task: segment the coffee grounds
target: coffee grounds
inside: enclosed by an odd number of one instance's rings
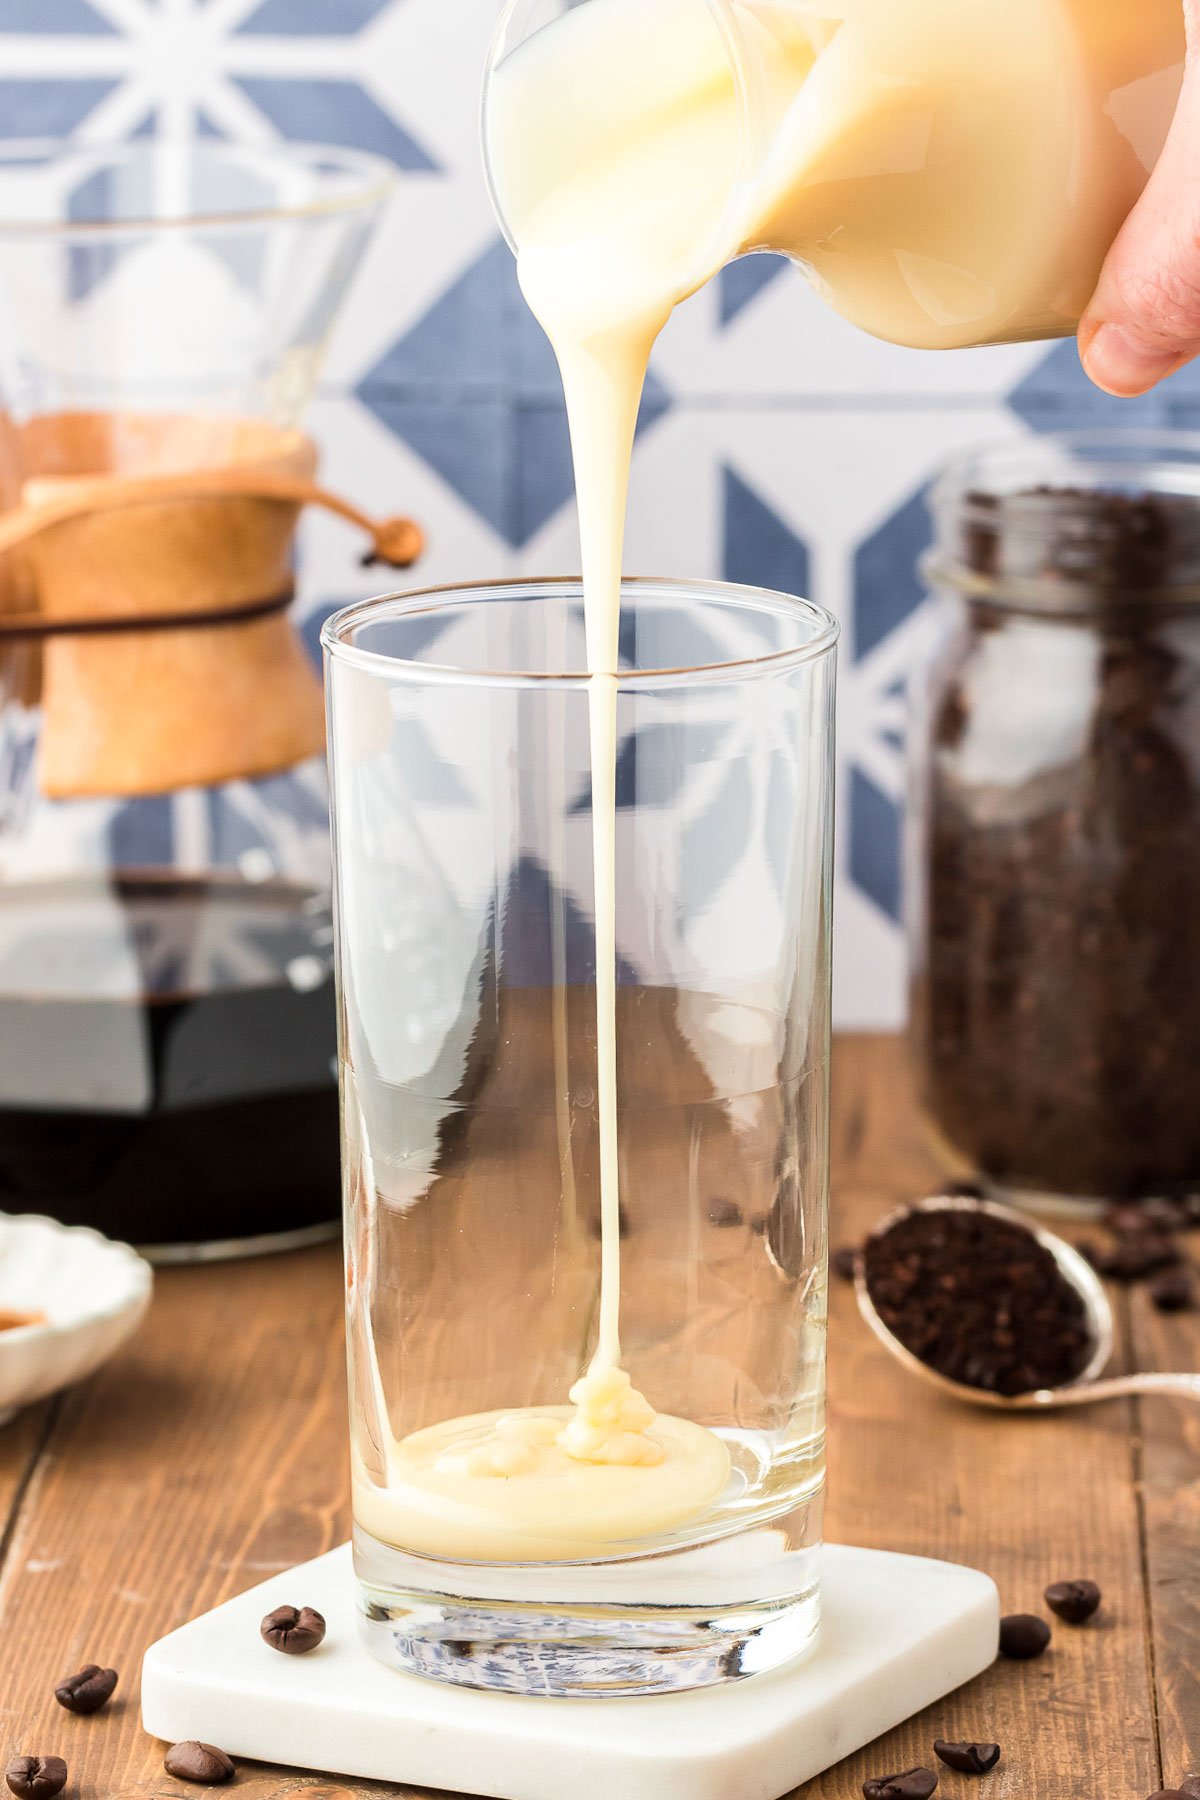
[[[1200,508],[1192,498],[1035,490],[1003,498],[972,493],[963,505],[972,522],[955,549],[967,576],[987,578],[993,593],[965,607],[960,629],[934,670],[931,681],[924,896],[914,1011],[923,1045],[926,1105],[946,1142],[994,1181],[1008,1187],[1078,1196],[1134,1199],[1194,1189],[1200,1170],[1200,756],[1200,607],[1162,595],[1191,572],[1197,556]],[[1017,585],[1036,580],[1041,598],[1026,605]]]
[[[1093,1349],[1084,1302],[1033,1233],[981,1209],[969,1207],[909,1211],[883,1234],[870,1238],[864,1253],[868,1292],[882,1321],[908,1350],[933,1369],[956,1382],[1006,1397],[1066,1383],[1082,1374]]]

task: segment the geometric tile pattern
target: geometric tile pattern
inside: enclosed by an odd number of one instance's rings
[[[567,422],[552,351],[520,295],[513,256],[499,235],[363,377],[357,389],[361,401],[394,435],[405,440],[511,547],[523,546],[572,499],[573,485]],[[670,408],[670,398],[659,380],[648,383],[638,427],[644,432]]]
[[[740,259],[721,272],[718,278],[720,319],[723,326],[732,322],[747,305],[788,267],[786,259],[772,254],[760,254]]]
[[[379,512],[410,510],[426,524],[430,547],[419,576],[432,582],[577,567],[568,449],[554,362],[522,303],[484,193],[478,150],[478,82],[498,0],[70,0],[0,0],[0,138],[67,133],[93,143],[153,129],[270,139],[320,138],[383,152],[403,171],[394,206],[346,308],[313,417],[329,480]],[[929,537],[923,494],[948,455],[984,437],[1081,425],[1200,423],[1200,373],[1190,372],[1145,403],[1109,402],[1083,381],[1073,344],[1025,345],[937,357],[865,339],[825,308],[780,258],[752,257],[734,266],[681,310],[657,350],[637,447],[628,555],[631,571],[703,575],[809,592],[841,615],[847,631],[841,671],[837,1011],[843,1023],[897,1024],[906,1003],[899,867],[904,781],[905,686],[925,643],[927,612],[915,564]],[[299,583],[310,632],[333,604],[379,588],[379,574],[358,569],[356,538],[335,521],[313,515],[304,526]],[[727,811],[731,850],[766,830],[745,854],[770,857],[771,821],[790,805],[782,791],[751,805],[732,764],[711,802]],[[513,875],[532,909],[541,876],[532,866]],[[214,841],[241,826],[216,816],[196,823]],[[624,747],[622,791],[637,780],[637,745]],[[168,808],[147,818],[150,831],[169,834],[174,826]]]

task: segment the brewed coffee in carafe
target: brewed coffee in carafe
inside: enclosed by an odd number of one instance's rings
[[[295,530],[303,506],[323,502],[372,531],[377,554],[407,563],[420,539],[402,520],[380,529],[316,486],[318,451],[299,425],[327,332],[390,184],[387,165],[338,150],[271,150],[144,141],[109,151],[57,146],[0,159],[0,960],[0,1210],[47,1212],[177,1259],[295,1243],[333,1228],[340,1212],[336,1055],[322,698],[318,672],[290,616]]]

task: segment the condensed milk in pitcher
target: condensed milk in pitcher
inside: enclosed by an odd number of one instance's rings
[[[1186,39],[1180,0],[714,0],[589,0],[566,9],[555,0],[513,0],[499,30],[486,99],[485,139],[495,199],[521,260],[523,286],[536,312],[553,264],[589,271],[598,309],[632,281],[676,302],[739,254],[767,248],[796,258],[831,305],[869,333],[915,347],[938,348],[1069,335],[1077,326],[1110,245],[1157,161],[1179,96]]]

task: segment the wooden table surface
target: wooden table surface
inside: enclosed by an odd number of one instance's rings
[[[268,1261],[161,1273],[149,1322],[125,1352],[82,1389],[27,1413],[0,1435],[0,1693],[4,1753],[62,1754],[79,1800],[135,1800],[197,1793],[163,1774],[162,1748],[140,1731],[137,1688],[141,1653],[152,1640],[215,1603],[345,1539],[349,1525],[339,1252],[333,1246]],[[1000,1800],[1142,1800],[1200,1765],[1200,1411],[1175,1400],[1120,1404],[1059,1418],[1007,1419],[959,1408],[914,1385],[866,1335],[847,1287],[835,1283],[831,1325],[829,1538],[974,1563],[997,1579],[1006,1611],[1040,1610],[1048,1581],[1085,1574],[1101,1582],[1106,1600],[1097,1622],[1081,1631],[1058,1625],[1050,1653],[1032,1664],[1007,1663],[804,1789],[810,1800],[851,1800],[866,1776],[931,1762],[933,1737],[999,1739],[1005,1749],[1001,1769],[983,1785],[947,1773],[940,1790]],[[883,1210],[928,1190],[938,1173],[921,1135],[902,1047],[890,1038],[850,1038],[837,1044],[834,1093],[834,1243],[855,1240]],[[1142,1369],[1200,1367],[1200,1317],[1162,1318],[1139,1292],[1119,1299],[1123,1362]],[[418,1792],[243,1766],[238,1789],[255,1800],[334,1800]],[[69,1717],[52,1700],[54,1681],[90,1660],[120,1669],[118,1699],[93,1719]]]

